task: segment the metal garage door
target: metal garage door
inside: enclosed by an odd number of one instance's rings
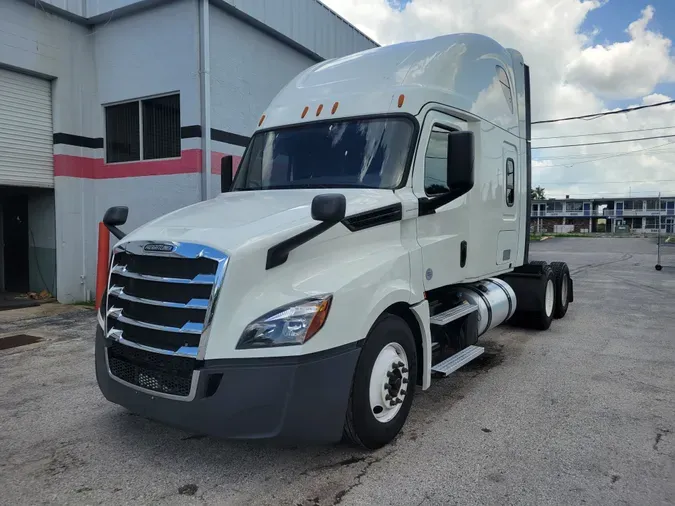
[[[0,68],[0,185],[47,187],[54,187],[53,164],[53,142],[51,96],[51,85],[49,81],[6,70]]]

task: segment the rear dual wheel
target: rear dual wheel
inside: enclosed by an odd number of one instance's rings
[[[569,269],[566,263],[562,262],[551,262],[550,266],[553,271],[555,282],[555,298],[554,317],[559,319],[564,317],[567,312],[569,306],[571,291],[571,279]]]
[[[556,301],[556,283],[554,273],[552,267],[542,262],[542,274],[535,288],[539,291],[539,308],[531,314],[530,321],[533,327],[539,330],[547,330],[553,321]]]
[[[541,290],[539,299],[541,302],[539,310],[534,312],[532,316],[532,326],[540,330],[547,330],[550,326],[554,318],[563,318],[567,313],[571,299],[572,289],[572,281],[569,268],[565,262],[552,262],[549,264],[540,260],[534,260],[529,264],[541,266],[542,272],[542,276],[537,288]]]

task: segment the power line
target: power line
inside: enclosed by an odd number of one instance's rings
[[[614,111],[610,111],[601,113],[590,114],[578,116],[555,119],[535,121],[531,123],[533,125],[560,122],[581,119],[595,119],[601,117],[629,112],[666,105],[675,104],[675,100],[662,102],[648,105],[638,106],[630,108],[626,108]]]
[[[634,155],[646,150],[652,151],[652,154],[666,154],[675,152],[674,148],[656,149],[665,145],[661,145],[656,147],[641,149],[636,151],[618,152],[607,152],[588,154],[577,154],[563,155],[547,156],[539,155],[546,160],[559,160],[576,159],[583,160],[587,159],[592,162],[596,158],[606,156],[613,157]],[[674,145],[670,141],[667,145]]]
[[[540,185],[569,185],[592,184],[622,184],[645,183],[675,182],[675,179],[665,179],[661,180],[644,180],[622,181],[589,181],[567,182],[540,182],[536,184]]]
[[[544,140],[566,138],[580,137],[595,136],[612,135],[619,134],[640,132],[645,131],[651,131],[665,129],[671,129],[675,128],[675,126],[666,126],[664,127],[659,127],[639,129],[618,131],[597,133],[590,133],[571,135],[565,135],[546,137],[536,137],[531,140]]]
[[[656,149],[672,144],[670,141],[648,148],[644,148],[627,152],[625,152],[600,158],[578,162],[570,164],[563,164],[547,166],[541,166],[542,168],[565,167],[570,167],[582,164],[595,162],[628,155],[631,154],[635,154]]]
[[[647,140],[661,139],[666,138],[670,138],[675,137],[675,134],[666,135],[638,138],[617,140],[609,141],[605,141],[590,143],[585,143],[562,145],[546,146],[536,147],[532,147],[532,149],[550,149],[559,148],[574,147],[587,146],[600,145],[620,143],[627,142],[637,142]]]

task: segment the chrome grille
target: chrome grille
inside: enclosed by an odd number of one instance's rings
[[[228,260],[227,255],[208,247],[192,243],[163,243],[143,241],[124,243],[113,251],[106,305],[105,333],[107,337],[118,344],[156,354],[159,360],[169,360],[174,357],[193,359],[203,359],[213,307],[216,302]],[[133,364],[124,362],[124,358],[115,357],[114,365],[109,351],[109,363],[111,374],[126,382],[131,378],[147,377],[131,374]],[[144,380],[143,384],[131,382],[142,388],[162,392],[163,388],[150,388],[162,382]],[[164,378],[164,383],[170,379]]]

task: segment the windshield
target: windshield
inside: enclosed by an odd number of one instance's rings
[[[399,185],[404,173],[414,130],[413,120],[393,116],[392,118],[358,119],[310,124],[255,134],[235,178],[233,185],[233,191],[296,188],[372,188],[393,189]]]

